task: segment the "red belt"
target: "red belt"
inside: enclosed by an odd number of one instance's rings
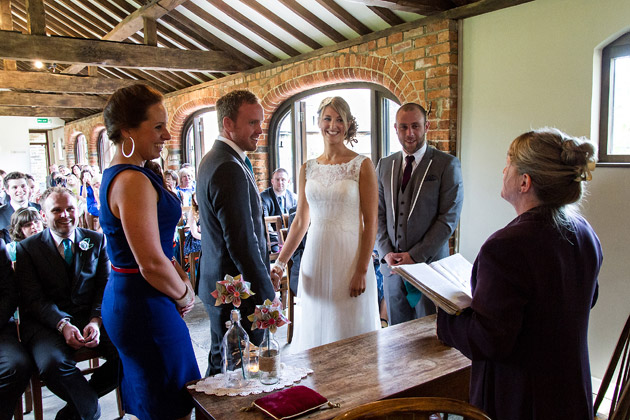
[[[113,271],[114,270],[116,272],[127,274],[139,273],[140,272],[139,268],[125,268],[115,267],[112,263],[111,267]]]

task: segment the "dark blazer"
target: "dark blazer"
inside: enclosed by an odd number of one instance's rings
[[[242,302],[253,311],[253,303],[260,304],[266,299],[274,300],[275,294],[269,275],[269,262],[261,201],[253,176],[240,157],[228,144],[220,140],[215,142],[212,148],[200,162],[197,186],[197,198],[200,210],[201,229],[203,233],[199,289],[199,296],[207,304],[214,305],[215,299],[209,294],[216,289],[216,281],[223,280],[225,274],[236,275],[240,273],[249,282],[255,295]],[[251,313],[241,309],[243,318]],[[224,305],[229,313],[231,305]]]
[[[579,216],[574,219],[575,233],[566,231],[564,239],[547,218],[535,209],[521,215],[489,238],[482,247],[473,266],[471,282],[473,296],[471,308],[458,316],[450,316],[439,310],[437,329],[439,339],[458,349],[472,361],[470,401],[487,412],[494,420],[557,419],[591,420],[593,416],[587,333],[590,311],[598,296],[598,274],[603,259],[599,240],[589,224]]]
[[[11,240],[9,234],[11,219],[12,214],[13,215],[14,211],[13,207],[8,202],[7,204],[0,206],[0,230],[5,229],[4,237],[1,238],[5,240],[5,243],[9,243]],[[35,208],[38,210],[41,210],[41,206],[36,203],[29,202],[27,206]]]
[[[264,216],[281,216],[282,214],[278,200],[276,195],[274,191],[272,186],[263,191],[260,195],[262,202],[264,210]],[[292,191],[286,190],[285,195],[285,204],[286,214],[288,214],[290,209],[297,206],[297,197]]]
[[[65,262],[56,247],[49,228],[18,243],[17,249],[16,272],[19,281],[21,300],[20,304],[21,312],[24,318],[32,318],[44,325],[54,328],[62,318],[66,317],[87,320],[93,317],[100,317],[102,297],[110,272],[110,262],[106,252],[105,240],[103,234],[82,228],[76,228],[74,263],[73,267],[67,271]],[[84,251],[79,248],[79,243],[88,238],[92,247]]]
[[[11,262],[8,255],[4,241],[0,239],[0,331],[5,327],[14,313],[18,305],[18,291],[16,281]]]
[[[376,244],[381,258],[390,252],[397,252],[400,246],[400,251],[409,252],[414,261],[428,263],[449,256],[448,240],[457,226],[463,202],[463,185],[460,161],[455,157],[429,146],[415,169],[409,182],[412,189],[412,205],[410,209],[411,214],[406,213],[397,217],[410,221],[403,228],[396,231],[396,205],[400,188],[401,173],[403,166],[403,152],[398,152],[381,159],[376,167],[378,180],[379,195],[378,231]]]

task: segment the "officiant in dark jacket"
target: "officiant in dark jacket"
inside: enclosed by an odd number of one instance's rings
[[[518,216],[504,228],[492,235],[483,245],[473,266],[471,282],[473,297],[471,307],[458,316],[452,316],[439,309],[437,327],[438,337],[447,344],[455,347],[472,360],[470,401],[495,420],[523,420],[560,419],[589,420],[593,419],[592,396],[587,334],[590,310],[597,300],[598,288],[597,278],[602,261],[602,250],[597,236],[589,224],[570,205],[581,200],[584,183],[592,178],[590,171],[595,168],[596,150],[590,142],[572,137],[554,129],[524,133],[514,140],[509,149],[501,196],[515,208]]]
[[[19,280],[22,341],[31,353],[41,376],[49,389],[68,404],[57,414],[56,420],[81,418],[86,419],[99,419],[100,413],[98,398],[117,387],[118,360],[117,353],[101,325],[101,301],[110,270],[110,263],[106,253],[103,234],[85,229],[77,228],[77,200],[72,192],[62,187],[51,187],[43,193],[41,199],[44,219],[48,226],[45,230],[18,243],[17,250],[16,273]],[[73,357],[75,352],[83,347],[101,349],[108,361],[93,373],[89,383],[77,367]]]

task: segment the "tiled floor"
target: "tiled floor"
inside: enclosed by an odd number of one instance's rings
[[[209,321],[202,302],[197,298],[196,304],[192,311],[187,315],[185,319],[189,329],[193,346],[202,376],[207,368],[207,357],[210,346],[209,342],[210,338]],[[44,420],[54,420],[56,414],[66,403],[53,394],[46,388],[43,388],[43,397]],[[116,400],[116,394],[113,392],[100,399],[102,420],[110,420],[119,419]],[[289,347],[286,343],[286,332],[287,328],[286,326],[279,329],[276,337],[281,346],[284,346],[283,351],[288,351]],[[24,420],[34,420],[34,416],[32,412],[24,416]],[[126,420],[130,416],[125,416]]]

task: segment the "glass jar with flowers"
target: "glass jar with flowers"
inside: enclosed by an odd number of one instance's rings
[[[261,305],[257,305],[254,313],[247,317],[252,323],[252,330],[259,329],[264,329],[264,333],[263,340],[258,348],[259,378],[262,384],[269,385],[277,383],[280,375],[280,348],[278,343],[273,336],[276,332],[277,328],[289,323],[289,322],[282,312],[282,303],[277,299],[272,302],[268,299]]]

